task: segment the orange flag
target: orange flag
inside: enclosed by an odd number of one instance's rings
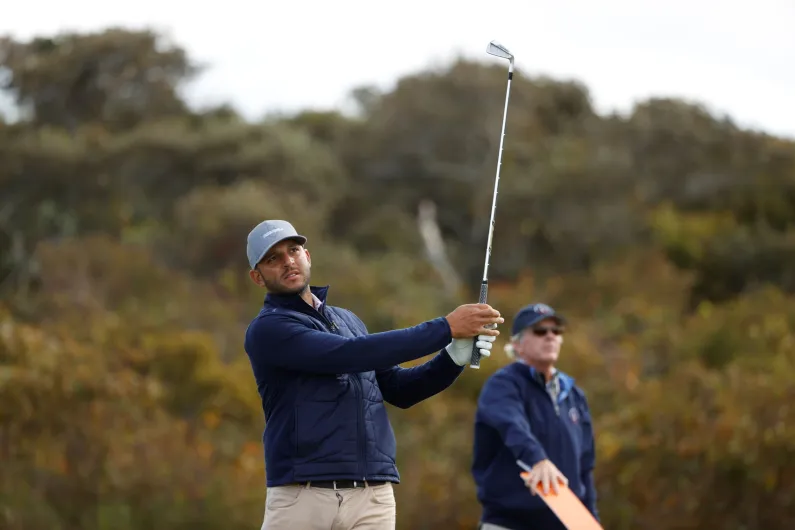
[[[577,496],[566,486],[559,484],[557,495],[550,486],[549,493],[545,495],[541,489],[540,481],[537,485],[537,493],[544,501],[566,527],[569,530],[604,530],[603,528]],[[520,461],[516,462],[526,471],[521,472],[520,475],[524,480],[530,476],[529,470],[529,466]]]

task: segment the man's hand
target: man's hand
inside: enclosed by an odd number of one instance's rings
[[[554,492],[557,494],[559,493],[559,482],[568,486],[568,480],[557,468],[550,460],[546,459],[537,463],[532,469],[531,473],[525,479],[525,484],[531,491],[533,495],[537,494],[537,484],[541,482],[541,489],[545,495],[549,493],[549,486],[551,485]]]
[[[451,358],[457,365],[462,366],[470,362],[473,348],[473,338],[467,339],[455,339],[445,348]],[[478,335],[476,344],[482,357],[486,357],[490,356],[490,351],[497,336],[487,335]]]
[[[451,329],[453,339],[470,339],[478,335],[491,336],[495,337],[499,335],[496,325],[504,323],[504,318],[501,317],[499,312],[487,304],[466,304],[458,307],[446,317]],[[496,326],[487,328],[487,326],[491,324]]]

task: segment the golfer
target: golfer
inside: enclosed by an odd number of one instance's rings
[[[396,523],[396,505],[392,485],[400,480],[396,464],[396,442],[384,402],[406,409],[444,390],[462,373],[472,354],[474,336],[481,354],[488,357],[498,331],[485,326],[504,323],[498,311],[485,304],[462,305],[447,315],[405,329],[369,334],[363,322],[352,311],[327,304],[328,287],[310,287],[311,256],[305,247],[306,239],[286,220],[265,220],[248,234],[247,251],[252,281],[268,291],[262,308],[245,333],[245,347],[261,399],[266,425],[263,436],[267,490],[263,530],[327,530],[331,529],[394,530]],[[402,368],[396,365],[439,352],[429,361],[412,368]]]
[[[551,488],[557,491],[559,481],[566,485],[578,496],[593,515],[598,519],[593,473],[595,456],[592,422],[586,397],[571,377],[555,368],[563,341],[566,320],[545,303],[530,304],[518,312],[512,326],[512,337],[507,351],[516,361],[496,371],[483,386],[477,407],[474,432],[474,456],[472,471],[477,488],[477,495],[482,507],[481,530],[567,530],[537,494],[536,483],[546,494]],[[533,467],[531,476],[525,483],[520,477],[517,459]]]

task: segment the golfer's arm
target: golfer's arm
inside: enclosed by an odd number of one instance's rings
[[[429,355],[440,350],[451,341],[451,332],[447,320],[442,317],[407,328],[350,338],[313,329],[288,316],[273,315],[255,321],[246,332],[245,347],[253,363],[291,370],[322,374],[333,374],[363,372],[384,369]]]
[[[385,401],[399,408],[408,408],[439,393],[449,387],[463,371],[465,367],[456,365],[446,351],[442,351],[432,359],[418,366],[407,368],[395,366],[376,372],[378,384]]]
[[[492,378],[485,385],[478,402],[477,419],[496,430],[514,457],[532,466],[548,457],[540,443],[533,433],[526,415],[520,392],[515,382],[500,378]]]

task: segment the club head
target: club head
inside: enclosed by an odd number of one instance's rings
[[[513,61],[514,57],[505,46],[494,40],[492,40],[489,44],[487,48],[487,53],[492,55]]]

